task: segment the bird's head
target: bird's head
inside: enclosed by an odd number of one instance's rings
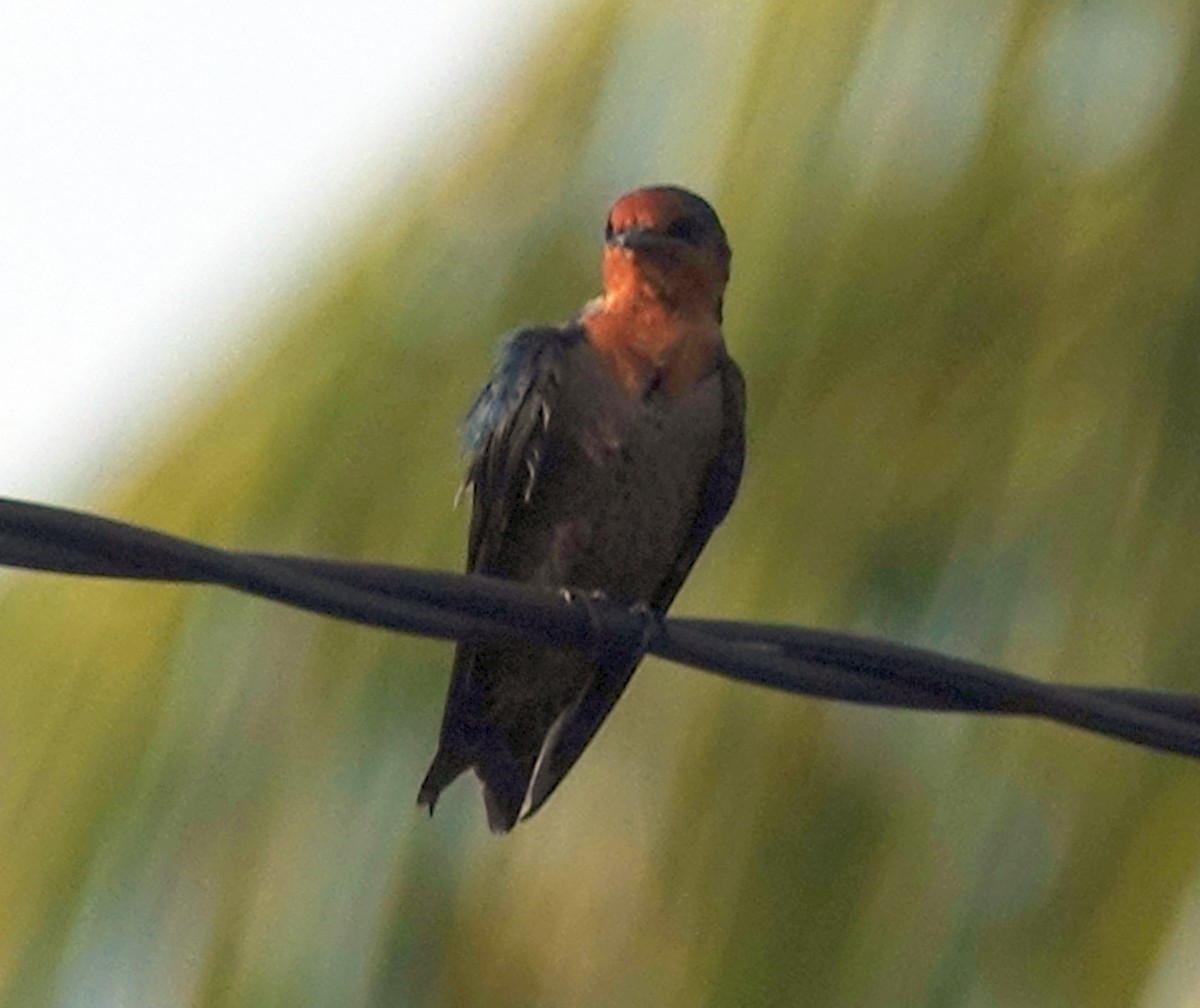
[[[711,314],[720,319],[724,289],[729,278],[731,251],[717,215],[706,201],[685,189],[669,186],[655,186],[635,190],[619,198],[610,209],[605,231],[604,274],[606,300],[615,307],[649,298],[676,314]]]

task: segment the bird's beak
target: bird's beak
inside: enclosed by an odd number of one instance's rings
[[[653,231],[640,227],[630,227],[614,234],[608,241],[609,245],[634,251],[645,250],[660,246],[664,241],[663,236]]]

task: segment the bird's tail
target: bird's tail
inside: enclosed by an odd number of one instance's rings
[[[493,832],[508,832],[519,819],[533,766],[532,757],[525,765],[515,756],[502,736],[483,714],[483,698],[475,687],[472,672],[476,659],[476,647],[461,646],[457,649],[439,739],[439,746],[418,793],[417,804],[432,813],[441,792],[466,770],[473,769],[482,782],[489,825]]]
[[[419,789],[416,805],[427,810],[432,817],[436,802],[443,790],[471,765],[470,759],[444,746],[440,746]]]
[[[483,785],[485,807],[490,829],[497,833],[509,832],[520,817],[532,770],[532,766],[523,766],[501,745],[484,746],[486,753],[477,748],[468,753],[443,743],[438,749],[419,791],[417,801],[418,806],[428,809],[431,816],[440,793],[463,772],[473,768]]]

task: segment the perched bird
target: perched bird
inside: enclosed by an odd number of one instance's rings
[[[603,261],[604,292],[563,326],[519,329],[502,344],[496,368],[467,416],[463,438],[471,456],[466,483],[473,493],[467,570],[550,587],[602,593],[610,599],[666,611],[717,524],[726,516],[739,485],[744,457],[744,386],[740,371],[726,352],[721,329],[723,296],[732,256],[723,228],[708,202],[681,187],[659,186],[635,190],[615,201],[607,220]],[[431,811],[442,789],[469,767],[481,778],[489,826],[501,833],[538,809],[576,761],[619,697],[642,656],[628,645],[600,655],[513,642],[458,646],[438,746],[417,801]]]

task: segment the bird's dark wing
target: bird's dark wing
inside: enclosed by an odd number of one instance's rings
[[[464,445],[471,453],[466,482],[472,492],[472,514],[468,545],[468,571],[508,575],[512,574],[494,567],[508,526],[523,501],[528,501],[537,473],[547,426],[559,390],[561,361],[565,352],[583,337],[577,327],[535,327],[516,331],[503,340],[494,371],[469,412],[463,430]],[[431,809],[440,791],[468,767],[478,764],[488,767],[498,791],[524,793],[528,770],[521,771],[506,752],[493,750],[495,743],[481,707],[481,696],[472,679],[477,647],[461,644],[456,651],[437,752],[419,792],[418,803]]]
[[[657,612],[666,612],[711,535],[729,511],[740,485],[745,453],[745,386],[742,374],[733,359],[723,354],[717,364],[722,390],[722,423],[720,449],[708,468],[689,533],[672,566],[650,603]],[[599,656],[596,662],[597,674],[572,706],[563,712],[548,734],[534,772],[520,817],[528,817],[546,800],[575,763],[617,701],[642,658],[642,652],[616,649],[607,656]]]
[[[528,501],[537,473],[543,440],[559,389],[561,360],[564,352],[583,337],[577,328],[540,327],[519,330],[507,337],[502,344],[494,372],[470,411],[464,426],[464,445],[472,454],[466,480],[472,491],[472,517],[468,543],[468,571],[488,573],[507,526],[519,502]]]
[[[720,450],[708,469],[696,513],[687,538],[670,572],[660,585],[650,605],[659,612],[665,612],[670,606],[711,535],[730,510],[738,490],[743,472],[745,452],[745,383],[739,367],[728,355],[722,355],[717,364],[722,390],[722,424]]]

